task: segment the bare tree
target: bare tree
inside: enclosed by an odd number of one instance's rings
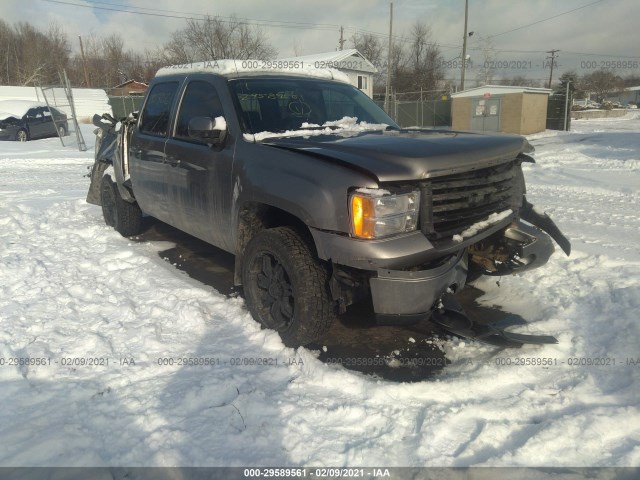
[[[582,85],[585,91],[587,91],[596,95],[598,101],[603,101],[607,95],[622,90],[624,87],[624,81],[612,71],[602,69],[583,76],[582,79]]]
[[[511,86],[534,87],[540,87],[540,82],[537,80],[527,78],[521,75],[517,75],[513,77],[502,78],[497,84]]]
[[[17,50],[17,36],[15,31],[4,21],[0,19],[0,83],[10,85],[14,83],[14,73],[17,66],[18,59]]]
[[[476,86],[480,86],[490,84],[492,83],[496,71],[495,67],[496,53],[492,40],[486,38],[481,40],[479,50],[480,48],[479,62],[480,60],[479,70],[476,76]]]
[[[162,54],[167,63],[187,63],[195,61],[200,61],[224,59],[247,59],[251,58],[264,59],[272,59],[278,53],[268,42],[262,31],[236,19],[224,20],[217,17],[207,17],[203,20],[189,20],[186,27],[173,33],[171,39],[164,47]]]
[[[383,63],[385,49],[379,37],[369,33],[359,34],[355,33],[352,37],[351,40],[353,47],[359,51],[363,56],[379,69],[384,66]]]
[[[426,98],[439,96],[439,91],[444,89],[444,70],[442,58],[439,47],[435,42],[431,41],[431,33],[428,26],[416,22],[412,27],[408,38],[403,38],[394,42],[391,54],[391,58],[388,63],[391,69],[393,89],[397,92],[418,92],[416,98],[420,98],[420,92],[424,90]]]
[[[377,71],[373,78],[374,82],[374,88],[381,91],[384,87],[386,79],[387,65],[385,61],[385,49],[379,37],[372,34],[354,34],[351,39],[352,45],[356,49],[368,60],[376,67]]]
[[[5,22],[0,21],[0,78],[4,84],[23,85],[35,85],[51,83],[57,81],[59,71],[67,66],[69,59],[69,49],[65,34],[57,24],[51,24],[48,31],[41,31],[27,22],[19,23],[12,27]]]

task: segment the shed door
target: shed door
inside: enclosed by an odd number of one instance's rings
[[[494,131],[496,132],[500,130],[501,104],[500,98],[495,98],[491,99],[472,99],[472,109],[471,130],[476,131]]]

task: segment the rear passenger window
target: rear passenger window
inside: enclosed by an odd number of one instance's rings
[[[188,129],[189,121],[195,117],[209,117],[213,119],[219,116],[223,116],[223,110],[218,96],[213,85],[203,81],[193,81],[188,85],[184,95],[178,116],[175,137],[178,138],[193,141],[195,140],[189,136]]]
[[[141,132],[159,136],[166,136],[169,129],[169,123],[171,108],[178,86],[178,82],[167,82],[158,84],[154,86],[150,93],[142,115],[140,126]]]

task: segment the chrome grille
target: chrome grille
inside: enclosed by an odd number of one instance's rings
[[[514,199],[517,170],[515,162],[510,162],[505,164],[477,170],[435,178],[421,184],[421,201],[420,226],[423,233],[430,239],[438,239],[452,236],[461,232],[472,225],[487,218],[490,214],[503,211],[510,208],[515,204]]]

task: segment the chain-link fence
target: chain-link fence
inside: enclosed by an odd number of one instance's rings
[[[390,101],[388,112],[391,117],[402,127],[448,128],[452,126],[451,111],[452,103],[449,96],[439,91],[435,92],[418,92],[398,93],[393,95]],[[441,96],[448,97],[445,99],[422,99],[422,93],[430,93],[434,96],[440,97]],[[384,109],[384,96],[380,95],[375,100],[378,105]]]
[[[446,100],[407,101],[396,101],[391,104],[394,118],[399,125],[403,127],[451,127],[451,99]]]

